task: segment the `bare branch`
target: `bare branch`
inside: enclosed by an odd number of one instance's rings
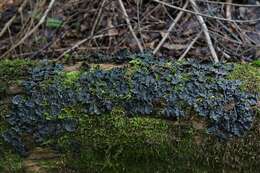
[[[179,61],[181,61],[187,54],[198,39],[201,35],[202,34],[202,30],[201,32],[199,32],[195,38],[194,38],[185,51],[178,60]]]
[[[228,3],[231,3],[229,4],[227,4],[226,9],[226,15],[227,19],[231,20],[232,18],[231,12],[231,8],[232,0],[227,0]]]
[[[79,41],[70,48],[66,50],[66,51],[62,53],[63,54],[59,56],[56,60],[56,61],[59,60],[64,56],[80,46],[81,45],[88,41],[92,39],[96,39],[105,37],[106,36],[113,36],[111,35],[107,34],[109,35],[99,34],[101,35],[91,36],[90,36],[84,39]]]
[[[180,19],[183,15],[184,13],[184,11],[180,11],[177,16],[174,20],[171,25],[168,29],[167,32],[162,39],[158,45],[153,52],[153,54],[156,54],[161,47],[164,43],[168,37],[170,33]],[[186,9],[189,3],[189,1],[186,1],[186,2],[183,7],[183,9]]]
[[[44,22],[48,14],[52,8],[56,0],[51,0],[51,2],[49,4],[47,9],[40,20],[37,25],[24,36],[18,43],[11,47],[8,51],[3,54],[0,58],[2,58],[6,56],[8,54],[13,50],[19,46],[21,44],[36,31]]]
[[[137,43],[140,51],[143,52],[143,48],[141,44],[134,31],[130,21],[127,13],[123,3],[122,0],[118,0],[119,3],[124,14],[124,17],[127,23],[129,29]]]
[[[6,31],[11,25],[16,18],[17,16],[17,14],[15,14],[5,25],[1,31],[0,34],[0,38],[3,36]],[[22,13],[23,8],[24,8],[28,1],[29,0],[24,0],[24,1],[20,7],[19,6],[18,12],[21,13]]]
[[[97,25],[102,14],[103,8],[107,0],[103,0],[102,2],[99,10],[95,21],[93,27],[91,31],[91,36],[93,36]]]
[[[249,23],[253,22],[260,21],[260,18],[248,20],[231,20],[224,18],[213,16],[208,15],[201,13],[192,11],[185,9],[180,8],[182,7],[178,7],[168,3],[158,0],[151,0],[153,1],[169,7],[172,8],[173,8],[177,10],[183,11],[187,13],[191,13],[192,14],[201,16],[214,19],[219,20],[230,22],[243,23]]]
[[[223,5],[227,5],[241,7],[260,7],[260,5],[250,4],[242,4],[234,3],[229,1],[225,2],[216,1],[212,1],[206,0],[208,1],[202,0],[194,0],[196,1],[206,3],[214,4]]]
[[[197,18],[202,27],[202,29],[205,35],[208,46],[211,52],[211,54],[215,63],[219,62],[219,60],[214,47],[213,48],[212,40],[211,40],[207,26],[202,16],[196,15]],[[197,13],[199,13],[199,11],[197,5],[194,0],[189,0],[192,6],[193,10]]]

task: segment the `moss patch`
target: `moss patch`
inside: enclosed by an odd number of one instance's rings
[[[23,172],[22,165],[22,159],[17,155],[10,152],[3,152],[5,153],[0,153],[0,172],[7,173],[21,173]]]
[[[65,73],[65,78],[64,83],[65,85],[69,85],[69,86],[73,85],[75,81],[79,79],[80,75],[80,72],[75,71],[71,72]]]
[[[252,65],[256,67],[260,67],[260,59],[259,59],[257,60],[256,60],[252,62]]]
[[[87,170],[91,172],[99,172],[102,170],[105,172],[118,172],[122,171],[137,172],[141,170],[148,172],[161,165],[165,165],[168,163],[165,159],[169,157],[171,149],[169,134],[169,126],[166,121],[154,119],[137,117],[129,118],[126,117],[123,110],[118,108],[113,110],[110,114],[97,117],[82,115],[80,121],[80,127],[78,133],[72,138],[69,136],[65,136],[59,141],[62,146],[70,150],[65,158],[65,162],[67,166],[76,170],[83,172]],[[148,167],[151,164],[158,165],[151,168]],[[80,151],[75,152],[78,148],[80,145]]]
[[[19,80],[21,80],[25,78],[27,76],[28,70],[31,67],[35,64],[33,61],[27,60],[22,60],[19,59],[15,60],[0,60],[0,94],[5,92],[7,88],[13,84],[15,84],[19,83]]]
[[[27,70],[28,72],[28,68],[32,66],[34,63],[35,62],[28,60],[24,60],[19,59],[15,60],[1,60],[0,63],[0,77],[4,79],[5,78],[7,78],[9,80],[15,80],[20,77],[24,77],[26,73]]]
[[[260,93],[260,69],[259,67],[255,67],[249,64],[235,64],[235,68],[234,69],[229,76],[229,79],[236,80],[240,80],[243,82],[242,87],[242,89],[251,92],[256,92]]]
[[[258,144],[260,140],[259,127],[260,129],[260,117],[258,117],[253,129],[243,138],[239,138],[226,141],[221,141],[207,134],[205,130],[201,129],[195,129],[192,125],[190,120],[184,120],[176,122],[145,118],[127,118],[117,110],[118,114],[108,115],[104,117],[95,118],[86,116],[82,121],[80,130],[76,136],[66,136],[60,140],[61,144],[66,147],[66,155],[64,158],[65,167],[69,168],[78,172],[103,172],[107,173],[114,172],[138,172],[136,173],[160,172],[220,172],[224,170],[228,172],[255,172],[259,166],[260,148]]]

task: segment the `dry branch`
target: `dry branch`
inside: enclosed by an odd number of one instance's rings
[[[194,38],[185,51],[180,57],[178,60],[179,61],[180,61],[184,58],[195,43],[201,35],[202,31],[200,32],[199,32],[195,38]]]
[[[211,54],[215,63],[219,62],[219,60],[214,47],[212,43],[211,37],[210,37],[208,29],[206,24],[202,16],[196,15],[196,16],[198,20],[201,25],[203,31],[205,35],[208,46],[211,52]],[[192,6],[193,10],[197,13],[199,13],[198,7],[195,1],[193,0],[189,0]]]
[[[91,36],[93,36],[96,28],[100,19],[100,17],[101,17],[104,6],[107,0],[103,0],[102,2],[99,10],[95,21],[93,27],[91,31]]]
[[[227,0],[228,3],[231,3],[229,4],[227,4],[226,9],[226,15],[227,19],[231,20],[232,19],[231,12],[231,8],[232,0]]]
[[[240,4],[228,1],[228,2],[213,1],[206,0],[208,1],[202,0],[194,0],[196,1],[205,3],[214,4],[223,5],[227,5],[239,7],[260,7],[260,5],[252,4]]]
[[[119,3],[124,14],[124,17],[127,23],[129,29],[137,43],[139,48],[140,52],[143,52],[143,48],[141,44],[134,31],[130,21],[127,13],[123,3],[122,0],[118,0]]]
[[[17,12],[5,25],[1,31],[0,34],[0,38],[3,36],[6,31],[11,25],[16,18],[17,16]],[[22,13],[23,8],[24,8],[28,1],[29,0],[24,0],[24,1],[20,7],[19,6],[18,12],[21,13]]]
[[[38,23],[35,27],[31,30],[21,39],[20,40],[18,43],[11,47],[8,51],[3,54],[0,58],[2,58],[6,56],[8,54],[13,50],[19,46],[21,44],[36,31],[44,22],[48,14],[52,8],[56,0],[51,0],[51,2],[49,4],[47,9]]]
[[[168,37],[170,33],[180,19],[183,15],[185,13],[182,11],[180,11],[177,16],[174,20],[170,27],[168,28],[167,32],[159,43],[158,45],[153,52],[153,54],[156,54],[161,47],[164,43]],[[186,9],[189,3],[189,1],[186,1],[186,2],[183,7],[183,9]]]
[[[99,34],[101,35],[91,36],[90,36],[82,40],[81,40],[75,44],[70,48],[68,49],[59,56],[56,60],[59,60],[64,56],[80,46],[81,45],[88,41],[92,39],[102,38],[106,36],[112,36],[108,34],[109,35]]]
[[[227,21],[228,22],[243,23],[248,23],[260,21],[260,18],[248,20],[232,20],[224,18],[213,16],[208,15],[201,13],[192,11],[190,10],[180,8],[182,7],[175,6],[171,4],[158,0],[151,0],[153,1],[169,7],[177,10],[184,11],[184,12],[196,15],[205,17],[217,20]]]

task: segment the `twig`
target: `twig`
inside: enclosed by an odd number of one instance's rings
[[[208,1],[202,0],[194,0],[196,1],[206,3],[216,4],[223,5],[228,5],[240,7],[260,7],[260,5],[248,4],[241,4],[230,2],[226,2],[214,1],[210,1],[206,0]]]
[[[52,8],[56,0],[51,0],[51,2],[49,4],[47,9],[40,20],[37,25],[24,36],[18,43],[11,47],[8,51],[3,54],[0,58],[2,58],[6,56],[8,54],[13,50],[19,46],[21,44],[36,31],[44,22],[48,14]]]
[[[101,35],[91,36],[90,36],[80,41],[75,44],[73,45],[75,46],[73,46],[65,51],[66,52],[61,53],[63,54],[59,56],[56,60],[57,61],[59,60],[64,56],[72,51],[84,43],[91,39],[95,39],[100,38],[107,36],[111,36],[112,35],[108,35],[100,34]]]
[[[224,29],[234,38],[236,39],[236,41],[240,42],[242,45],[241,41],[234,32],[235,31],[230,31],[230,30],[227,26],[222,23],[222,21],[217,20],[217,24],[218,22],[223,28]],[[213,26],[214,26],[212,23],[212,22],[209,23]],[[232,24],[233,26],[233,23]]]
[[[183,11],[180,11],[177,16],[174,20],[171,25],[168,29],[167,32],[161,40],[158,45],[153,52],[153,54],[156,54],[161,47],[164,43],[168,37],[170,33],[180,19],[184,13]],[[189,3],[189,1],[186,1],[186,2],[183,7],[183,9],[186,9]]]
[[[201,35],[202,33],[202,31],[200,31],[195,38],[194,38],[185,51],[178,60],[179,61],[181,61],[187,54],[193,46],[194,44],[198,39]]]
[[[202,16],[196,15],[196,16],[198,20],[201,25],[203,31],[205,35],[208,46],[211,52],[211,54],[215,63],[219,62],[219,60],[214,47],[213,46],[212,41],[210,37],[208,29],[204,20]],[[197,5],[194,0],[189,0],[192,6],[193,10],[197,13],[199,13]]]
[[[18,13],[16,13],[5,25],[1,31],[0,34],[0,39],[6,31],[11,25],[17,16]],[[20,7],[19,6],[18,12],[21,13],[22,13],[23,8],[24,8],[28,1],[29,0],[24,0],[24,1]]]
[[[224,52],[226,51],[222,50],[218,47],[217,46],[218,51],[220,51],[226,59],[231,59],[231,56]]]
[[[232,20],[231,9],[232,0],[228,0],[226,1],[230,4],[227,4],[226,9],[226,15],[227,19]]]
[[[140,34],[140,38],[143,45],[144,43],[144,41],[141,28],[140,17],[140,11],[141,7],[143,4],[143,0],[138,0],[136,1],[137,15],[137,25],[138,31]]]
[[[230,22],[243,23],[249,23],[253,22],[260,21],[260,18],[248,20],[231,20],[224,18],[213,16],[208,15],[201,13],[192,11],[185,9],[180,8],[182,7],[175,6],[171,4],[158,0],[151,0],[153,1],[164,5],[177,10],[183,11],[187,13],[190,13],[196,15],[205,17],[214,19],[219,20]]]
[[[127,13],[123,3],[122,0],[118,0],[119,3],[124,14],[124,17],[127,23],[129,29],[137,43],[140,51],[143,53],[143,48],[141,44],[134,31],[130,21]]]
[[[91,31],[91,36],[93,36],[97,25],[102,14],[103,8],[107,0],[103,0],[102,2],[99,10],[95,21]]]

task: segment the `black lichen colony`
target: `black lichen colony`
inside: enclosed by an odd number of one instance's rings
[[[62,70],[62,66],[45,62],[40,66],[31,71],[31,80],[24,82],[24,87],[26,91],[26,96],[16,95],[12,101],[12,111],[6,118],[11,127],[3,135],[4,139],[20,153],[26,155],[27,151],[26,146],[22,140],[22,136],[28,135],[33,138],[35,143],[42,144],[44,140],[52,138],[67,132],[73,133],[77,128],[79,117],[59,117],[65,110],[71,108],[75,108],[79,111],[79,115],[85,114],[99,116],[109,113],[115,106],[124,108],[127,116],[153,116],[170,119],[180,118],[184,116],[188,116],[192,112],[208,121],[209,125],[208,131],[222,138],[227,138],[235,136],[242,136],[251,127],[254,117],[254,113],[252,108],[257,102],[255,95],[241,91],[240,86],[241,81],[231,80],[225,78],[232,69],[232,64],[202,64],[192,61],[178,63],[168,60],[158,60],[148,55],[136,55],[129,63],[128,67],[115,68],[110,70],[104,70],[97,68],[89,68],[76,80],[73,86],[64,85],[63,81],[58,77]]]

